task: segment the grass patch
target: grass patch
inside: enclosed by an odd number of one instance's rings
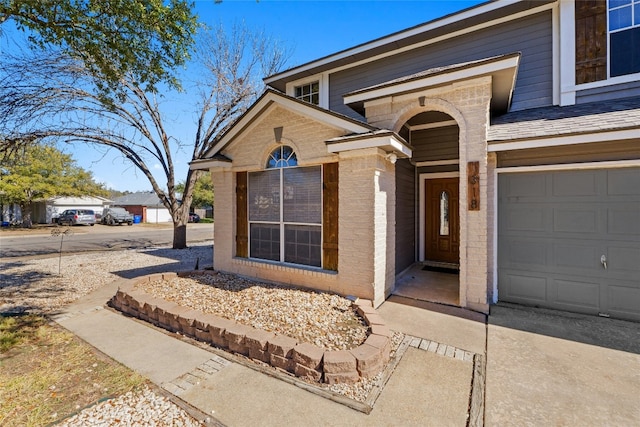
[[[48,323],[43,317],[30,316],[0,317],[0,334],[2,345],[0,355],[0,426],[45,426],[58,421],[104,398],[119,395],[140,387],[146,381],[143,377],[99,353],[91,347],[57,325]]]
[[[212,223],[215,221],[211,218],[200,218],[199,223]]]

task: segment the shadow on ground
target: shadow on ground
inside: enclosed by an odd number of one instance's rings
[[[45,279],[55,277],[55,275],[53,274],[35,270],[23,271],[8,271],[10,270],[24,266],[24,262],[19,261],[13,262],[2,263],[2,272],[0,272],[0,289],[6,289],[14,287],[20,287],[27,286]]]
[[[523,331],[587,344],[631,353],[640,354],[640,325],[634,322],[552,310],[521,306],[513,304],[500,303],[492,307],[488,322],[492,325],[499,326]]]
[[[113,271],[114,274],[126,279],[130,279],[144,275],[168,272],[174,272],[200,270],[213,268],[213,251],[211,243],[200,246],[194,246],[184,249],[161,248],[144,251],[144,254],[167,259],[169,262],[160,265],[148,266],[127,270]]]
[[[483,313],[477,312],[460,307],[456,307],[444,304],[436,303],[396,295],[392,295],[386,300],[391,302],[414,307],[420,308],[434,312],[457,317],[481,323],[486,323],[487,316]]]

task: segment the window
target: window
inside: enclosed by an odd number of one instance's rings
[[[315,81],[310,83],[295,87],[295,91],[294,94],[295,98],[308,102],[315,105],[319,105],[319,81]]]
[[[440,227],[439,232],[440,236],[449,236],[449,195],[447,191],[442,191],[440,195]]]
[[[624,75],[636,73],[640,72],[640,0],[608,0],[608,21],[610,56],[610,66],[609,70],[610,77],[614,77]]]
[[[248,173],[248,184],[249,256],[255,258],[318,267],[322,266],[322,170],[320,166],[298,167],[295,152],[288,146],[282,145],[271,153],[264,171]]]

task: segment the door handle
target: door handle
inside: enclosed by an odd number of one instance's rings
[[[600,261],[602,265],[605,270],[607,269],[607,259],[605,255],[602,255],[600,259]]]

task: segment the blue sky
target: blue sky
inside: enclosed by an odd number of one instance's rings
[[[259,0],[225,0],[220,4],[214,4],[214,0],[197,0],[194,6],[201,22],[212,25],[220,23],[229,28],[235,23],[243,21],[251,28],[264,31],[272,37],[285,43],[292,53],[286,68],[293,67],[404,29],[471,7],[484,1],[463,0],[381,1],[345,1]],[[113,189],[135,191],[150,191],[151,187],[145,176],[115,153],[100,153],[88,147],[66,147],[65,151],[72,154],[79,166],[92,171],[95,179]],[[174,133],[184,135],[194,135],[189,123],[194,114],[187,106],[180,110],[172,112],[176,117]],[[189,153],[181,153],[176,160],[176,171],[177,181],[184,180],[188,167]]]

